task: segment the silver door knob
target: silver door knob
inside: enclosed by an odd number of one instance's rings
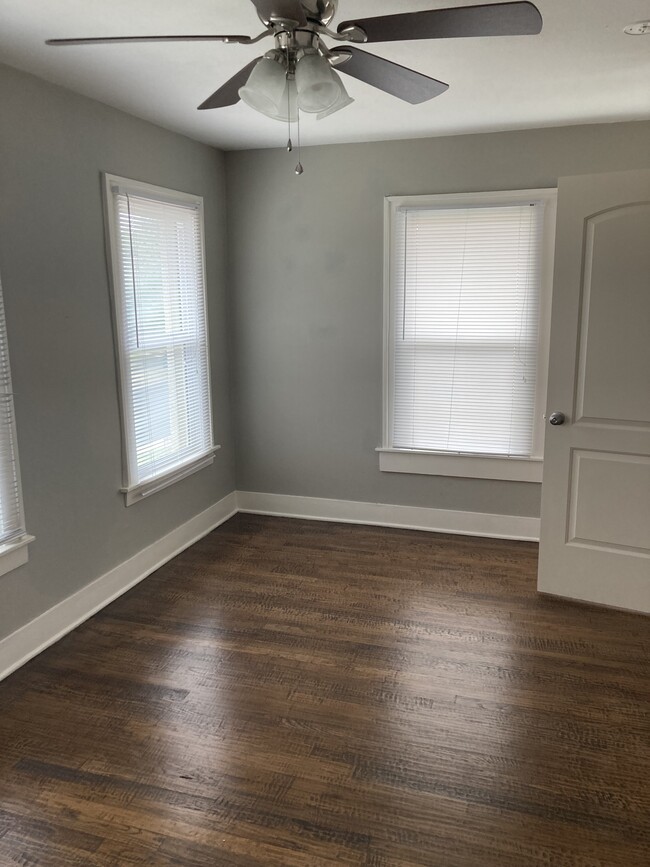
[[[549,424],[556,426],[563,425],[565,421],[565,414],[561,412],[553,412],[549,418]]]

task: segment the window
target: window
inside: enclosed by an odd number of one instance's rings
[[[125,462],[125,491],[127,506],[212,463],[214,451],[212,427],[201,198],[107,175],[105,181],[118,363],[121,391]]]
[[[393,198],[387,200],[387,264],[384,443],[380,450],[380,468],[390,471],[541,481],[549,303],[553,252],[556,190],[522,191],[448,196]]]
[[[34,538],[26,534],[23,508],[15,425],[13,396],[9,360],[2,290],[0,285],[0,576],[28,561],[27,546]]]

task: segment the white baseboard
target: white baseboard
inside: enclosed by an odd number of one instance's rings
[[[534,541],[539,541],[540,520],[536,518],[329,499],[239,491],[228,495],[217,503],[51,608],[0,641],[0,680],[58,640],[167,562],[238,512],[349,523],[395,527],[445,533]]]
[[[539,541],[540,525],[539,518],[395,505],[251,492],[237,491],[238,512],[272,515],[338,522],[385,526],[455,534],[481,536],[516,540]]]
[[[234,515],[237,511],[237,499],[234,491],[218,502],[135,555],[60,602],[0,641],[0,680],[2,679],[138,583],[154,571]]]

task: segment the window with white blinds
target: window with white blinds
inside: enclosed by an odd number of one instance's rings
[[[0,285],[0,560],[0,574],[27,561],[26,544],[33,539],[26,534],[23,508],[15,425],[13,396],[2,290]],[[9,554],[12,561],[9,565],[4,557]]]
[[[548,276],[548,222],[544,214],[554,191],[528,191],[528,196],[521,193],[490,194],[395,202],[390,215],[389,310],[389,416],[387,420],[387,448],[464,455],[523,458],[541,457],[540,426],[540,319],[542,288]]]
[[[125,442],[127,503],[147,495],[212,462],[214,452],[212,426],[204,263],[202,202],[200,198],[107,175],[106,182],[114,298]]]

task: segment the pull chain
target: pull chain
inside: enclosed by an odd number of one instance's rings
[[[286,88],[287,92],[287,111],[288,131],[288,135],[287,150],[290,154],[293,150],[293,145],[291,137],[291,93],[290,82],[287,74],[287,84]]]
[[[301,161],[301,144],[300,121],[300,111],[301,110],[297,109],[297,129],[298,151],[298,162],[295,169],[295,174],[299,176],[303,174],[304,170]]]

